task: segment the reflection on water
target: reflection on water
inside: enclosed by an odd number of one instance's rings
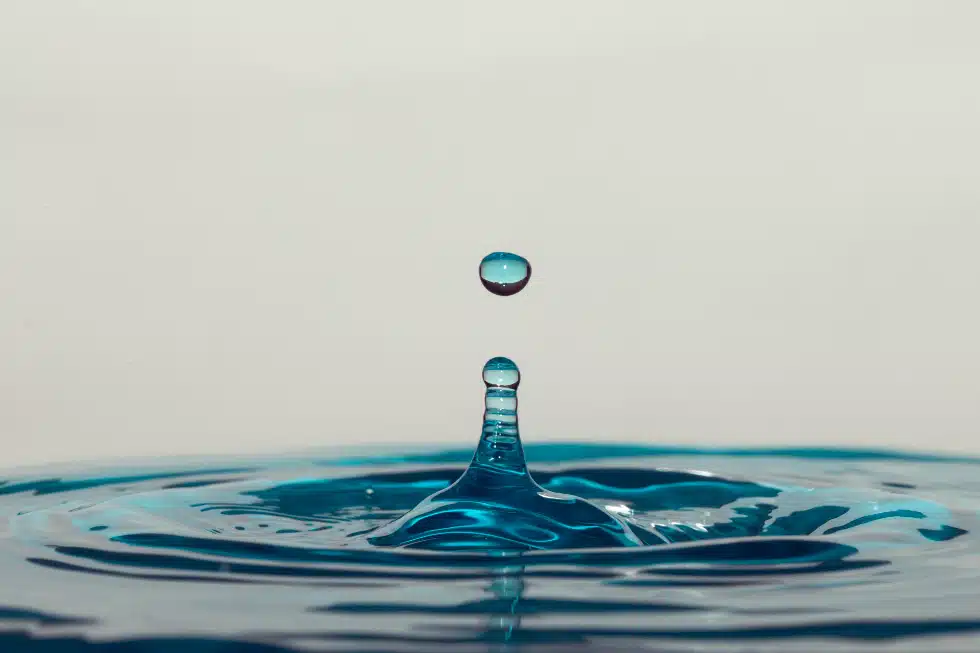
[[[49,651],[155,651],[177,646],[199,650],[462,651],[514,650],[613,651],[653,646],[654,650],[920,650],[941,641],[946,650],[968,650],[980,637],[980,622],[973,613],[978,597],[975,509],[980,491],[975,462],[850,452],[730,452],[720,455],[611,446],[550,445],[528,448],[534,480],[548,493],[574,495],[621,521],[642,543],[625,546],[490,548],[390,547],[371,543],[373,535],[461,477],[471,452],[447,451],[398,456],[230,464],[221,469],[194,466],[89,477],[83,473],[5,479],[0,486],[0,651],[34,651],[42,640]]]

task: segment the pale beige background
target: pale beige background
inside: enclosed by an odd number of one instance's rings
[[[522,424],[525,439],[605,439],[677,444],[875,446],[980,452],[980,4],[971,0],[770,2],[370,1],[116,0],[82,1],[0,1],[0,433],[4,464],[125,455],[275,451],[344,443],[438,441],[468,447],[477,439],[482,402],[481,363],[494,354],[510,355],[523,367]],[[481,255],[509,248],[532,259],[535,279],[524,294],[504,300],[485,293],[475,275]]]

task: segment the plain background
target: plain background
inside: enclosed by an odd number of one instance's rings
[[[419,442],[475,445],[482,408],[481,365],[492,355],[509,355],[522,367],[521,409],[524,440],[568,439],[699,445],[859,446],[980,452],[980,2],[964,1],[674,2],[570,1],[262,2],[238,0],[82,1],[0,1],[0,437],[4,464],[133,455],[272,452],[373,442],[408,448]],[[497,249],[518,251],[535,266],[531,285],[518,297],[498,298],[481,289],[475,270],[482,255]]]

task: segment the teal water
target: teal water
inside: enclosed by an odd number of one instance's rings
[[[519,426],[518,395],[522,374],[512,359],[495,356],[484,365],[485,407],[479,438],[474,449],[396,451],[356,456],[339,452],[314,458],[157,462],[152,468],[47,470],[0,476],[0,653],[267,653],[290,651],[462,653],[492,651],[980,651],[980,548],[977,544],[980,460],[881,451],[668,449],[632,444],[553,444],[524,447]],[[530,263],[511,253],[493,253],[480,262],[481,283],[499,297],[520,293],[531,277]]]
[[[980,488],[978,461],[871,451],[734,450],[717,452],[620,445],[552,444],[526,447],[528,477],[546,493],[578,497],[599,513],[613,516],[643,542],[638,544],[611,526],[607,540],[579,540],[557,526],[555,541],[513,525],[523,519],[547,531],[547,512],[510,521],[499,516],[523,502],[522,493],[507,493],[501,513],[482,526],[503,546],[477,546],[479,525],[464,533],[452,519],[440,535],[418,545],[371,540],[431,498],[462,478],[475,459],[473,450],[420,450],[392,455],[326,455],[312,459],[236,460],[221,466],[183,460],[150,468],[9,475],[0,484],[0,651],[110,652],[165,651],[615,651],[633,649],[665,651],[865,651],[975,650],[980,641],[977,522]],[[470,499],[460,490],[449,502]]]
[[[479,270],[479,275],[481,282],[486,289],[498,296],[508,296],[518,293],[526,287],[531,277],[531,266],[527,259],[509,252],[493,252],[482,259]]]
[[[375,546],[420,548],[459,551],[482,549],[497,553],[534,550],[561,550],[641,545],[645,542],[616,511],[598,506],[578,496],[546,490],[537,483],[528,471],[518,425],[517,392],[520,382],[520,372],[513,360],[496,356],[484,365],[485,407],[481,437],[469,466],[452,485],[433,494],[396,520],[370,533],[368,541]]]

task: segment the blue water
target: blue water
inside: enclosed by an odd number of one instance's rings
[[[644,545],[612,541],[598,547],[394,547],[371,544],[371,536],[459,479],[474,455],[468,449],[357,456],[328,455],[308,460],[242,460],[220,466],[177,460],[151,468],[11,476],[0,482],[0,651],[172,651],[225,651],[621,651],[644,646],[656,651],[979,650],[980,554],[976,536],[980,462],[964,459],[855,451],[698,451],[623,445],[550,444],[526,447],[530,475],[546,492],[579,496],[649,539]]]
[[[479,270],[479,276],[484,287],[491,292],[499,296],[509,296],[517,293],[524,289],[530,280],[531,272],[531,265],[524,257],[508,252],[493,252],[482,259]]]
[[[980,460],[877,451],[767,450],[700,451],[611,444],[556,444],[524,447],[518,421],[519,368],[507,357],[495,357],[483,367],[485,410],[476,449],[397,451],[391,455],[335,453],[308,459],[158,461],[152,468],[43,470],[0,478],[0,653],[108,653],[324,651],[458,653],[493,651],[980,651],[980,549],[977,545]],[[510,296],[527,286],[531,265],[516,255],[496,252],[481,262],[481,281],[494,294]]]
[[[424,548],[452,551],[487,550],[499,553],[516,551],[641,546],[646,540],[623,519],[619,511],[598,506],[579,496],[546,490],[537,483],[528,471],[518,426],[517,393],[521,374],[513,360],[496,356],[484,365],[485,407],[481,436],[469,467],[452,485],[433,494],[396,520],[370,533],[367,541],[376,546]]]

